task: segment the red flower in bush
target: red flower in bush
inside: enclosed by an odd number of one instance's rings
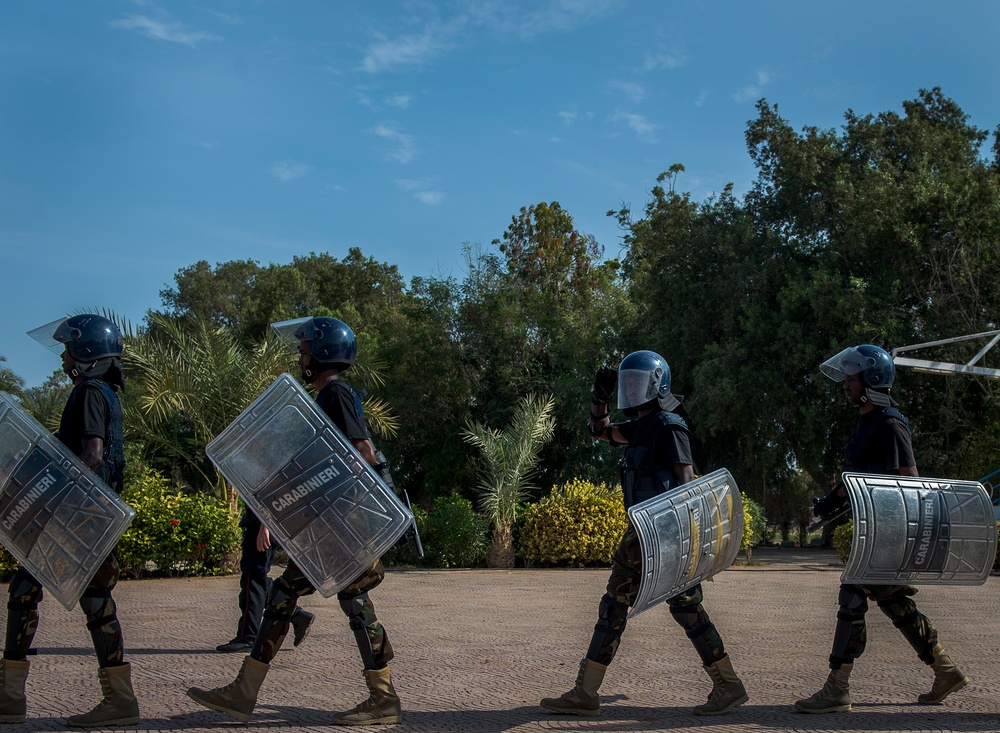
[[[179,525],[179,520],[175,518],[173,519],[171,519],[171,525],[176,527],[177,526]]]

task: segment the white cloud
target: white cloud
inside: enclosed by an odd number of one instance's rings
[[[444,200],[445,196],[444,192],[429,190],[430,186],[429,182],[425,180],[413,179],[398,179],[394,182],[401,190],[412,193],[417,200],[427,205],[436,205],[440,203]]]
[[[407,35],[392,39],[379,35],[378,39],[369,47],[361,64],[361,69],[373,74],[399,67],[414,66],[421,66],[452,45],[445,39],[447,32],[428,28],[420,35]]]
[[[536,2],[523,5],[478,2],[469,4],[470,22],[483,26],[494,32],[529,38],[551,32],[566,32],[621,8],[622,4],[614,0],[548,0],[548,2]]]
[[[650,122],[642,115],[618,111],[612,116],[612,121],[617,124],[624,124],[640,136],[654,141],[656,132],[660,126]]]
[[[611,89],[622,93],[630,99],[634,103],[640,103],[647,95],[645,88],[640,83],[621,81],[613,81],[608,84]]]
[[[244,23],[243,18],[234,13],[225,13],[212,10],[208,10],[208,12],[215,16],[222,22],[228,25],[243,25]]]
[[[654,52],[647,52],[644,57],[641,67],[641,71],[646,72],[651,72],[663,69],[669,70],[673,70],[685,65],[687,60],[685,54],[666,51],[658,51]]]
[[[700,108],[704,105],[710,95],[710,93],[706,90],[702,91],[696,99],[694,103],[695,106]]]
[[[775,77],[772,73],[766,70],[761,70],[756,72],[755,77],[755,82],[747,85],[739,91],[730,96],[736,102],[741,103],[749,101],[755,101],[762,96],[764,88],[774,81]]]
[[[313,169],[312,165],[285,160],[274,164],[269,170],[270,174],[276,178],[282,183],[286,183],[306,175]]]
[[[461,10],[444,20],[436,16],[423,24],[421,31],[393,36],[379,32],[365,52],[360,69],[373,74],[401,68],[422,66],[454,47],[475,42],[473,31],[478,29],[496,35],[529,39],[549,33],[565,33],[622,8],[621,0],[547,0],[519,5],[511,3],[475,0],[464,4]],[[410,9],[439,13],[441,9],[430,4],[414,5]]]
[[[392,95],[384,100],[385,105],[401,109],[405,109],[409,107],[413,99],[412,95],[400,93]]]
[[[570,111],[561,111],[557,114],[563,121],[567,125],[573,125],[576,121],[579,114],[575,111]]]
[[[435,191],[422,191],[415,194],[416,198],[421,202],[428,205],[438,205],[445,197],[444,193]]]
[[[382,124],[375,127],[370,131],[375,135],[391,142],[395,143],[396,147],[388,154],[390,159],[400,163],[408,163],[417,157],[418,153],[415,145],[413,136],[399,131],[392,126],[387,124]]]
[[[177,22],[155,20],[146,16],[138,15],[129,15],[131,16],[114,21],[109,25],[113,28],[127,30],[152,39],[171,42],[193,47],[204,41],[215,41],[222,40],[220,36],[207,32],[186,30],[183,25]]]

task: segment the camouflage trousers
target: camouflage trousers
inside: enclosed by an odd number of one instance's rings
[[[384,578],[384,569],[380,559],[341,592],[337,596],[355,636],[365,669],[383,669],[394,655],[387,633],[377,619],[374,606],[368,596],[368,591],[378,586]],[[294,562],[290,562],[285,571],[272,585],[265,609],[262,623],[251,654],[252,658],[267,664],[275,657],[285,638],[299,598],[314,593],[316,589]]]
[[[918,592],[912,585],[871,586],[842,584],[839,595],[839,607],[832,651],[829,660],[831,669],[839,669],[841,665],[853,663],[865,650],[867,639],[866,622],[865,617],[869,607],[867,599],[871,598],[912,646],[921,660],[929,665],[933,660],[932,650],[938,642],[938,636],[929,619],[920,612],[911,597]]]
[[[608,665],[613,659],[619,646],[627,621],[628,610],[635,602],[640,588],[642,567],[641,548],[636,532],[630,525],[613,557],[613,566],[605,594],[602,598],[599,609],[599,616],[586,657],[599,664]],[[723,658],[726,654],[720,635],[702,605],[703,595],[702,588],[699,584],[666,601],[672,617],[682,627],[698,653],[703,665],[708,666]]]
[[[115,555],[111,554],[105,559],[80,599],[80,605],[86,617],[87,628],[91,636],[100,668],[123,665],[123,637],[115,603],[111,593],[119,580],[119,566]],[[42,586],[32,575],[22,568],[17,571],[10,581],[5,645],[3,655],[5,659],[22,661],[26,659],[36,632],[39,618],[38,605],[43,596]]]

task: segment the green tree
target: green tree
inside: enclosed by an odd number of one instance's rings
[[[847,345],[869,342],[888,348],[994,329],[1000,312],[1000,177],[1000,160],[987,161],[981,151],[989,135],[973,127],[958,106],[935,89],[903,104],[903,113],[860,116],[848,111],[842,131],[806,128],[796,133],[774,106],[762,101],[747,129],[747,144],[759,177],[742,201],[729,188],[699,204],[674,189],[681,165],[660,176],[644,215],[635,221],[627,208],[615,213],[627,232],[623,270],[637,317],[626,331],[628,344],[658,350],[670,361],[678,391],[690,391],[687,407],[706,470],[725,464],[751,495],[764,502],[802,491],[801,471],[828,488],[843,465],[842,447],[854,418],[836,385],[818,374],[818,364]],[[914,442],[922,474],[975,477],[992,468],[1000,441],[996,413],[996,384],[978,379],[941,379],[899,371],[896,390],[914,427]],[[963,343],[941,357],[967,362],[976,347]]]
[[[479,450],[482,461],[477,489],[480,507],[490,519],[492,530],[492,539],[487,561],[488,567],[512,567],[514,563],[512,532],[518,508],[533,487],[531,483],[542,446],[552,438],[555,422],[553,415],[554,403],[551,398],[542,398],[529,394],[521,400],[506,430],[492,429],[480,423],[470,423],[463,432],[463,439]]]

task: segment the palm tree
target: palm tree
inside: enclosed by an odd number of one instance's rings
[[[149,328],[136,332],[125,324],[125,367],[130,383],[123,402],[128,429],[148,446],[182,462],[220,497],[233,501],[232,489],[205,459],[204,447],[220,433],[283,372],[295,370],[295,358],[284,343],[269,331],[264,339],[248,348],[241,345],[234,330],[196,317],[180,318],[158,313],[150,315]],[[394,432],[396,422],[383,401],[368,398],[364,405],[373,431],[383,434]],[[377,380],[377,370],[363,366],[357,371],[370,383]]]
[[[483,459],[477,488],[480,508],[487,514],[492,526],[491,546],[487,558],[488,567],[513,567],[514,555],[512,531],[518,504],[526,499],[533,486],[532,482],[541,449],[552,438],[555,424],[553,398],[544,398],[529,394],[521,400],[507,429],[503,431],[489,428],[479,423],[468,423],[462,434],[463,439],[480,450]]]
[[[0,355],[0,391],[8,392],[15,395],[19,395],[24,386],[24,380],[8,367],[2,364],[7,361],[5,356]]]

